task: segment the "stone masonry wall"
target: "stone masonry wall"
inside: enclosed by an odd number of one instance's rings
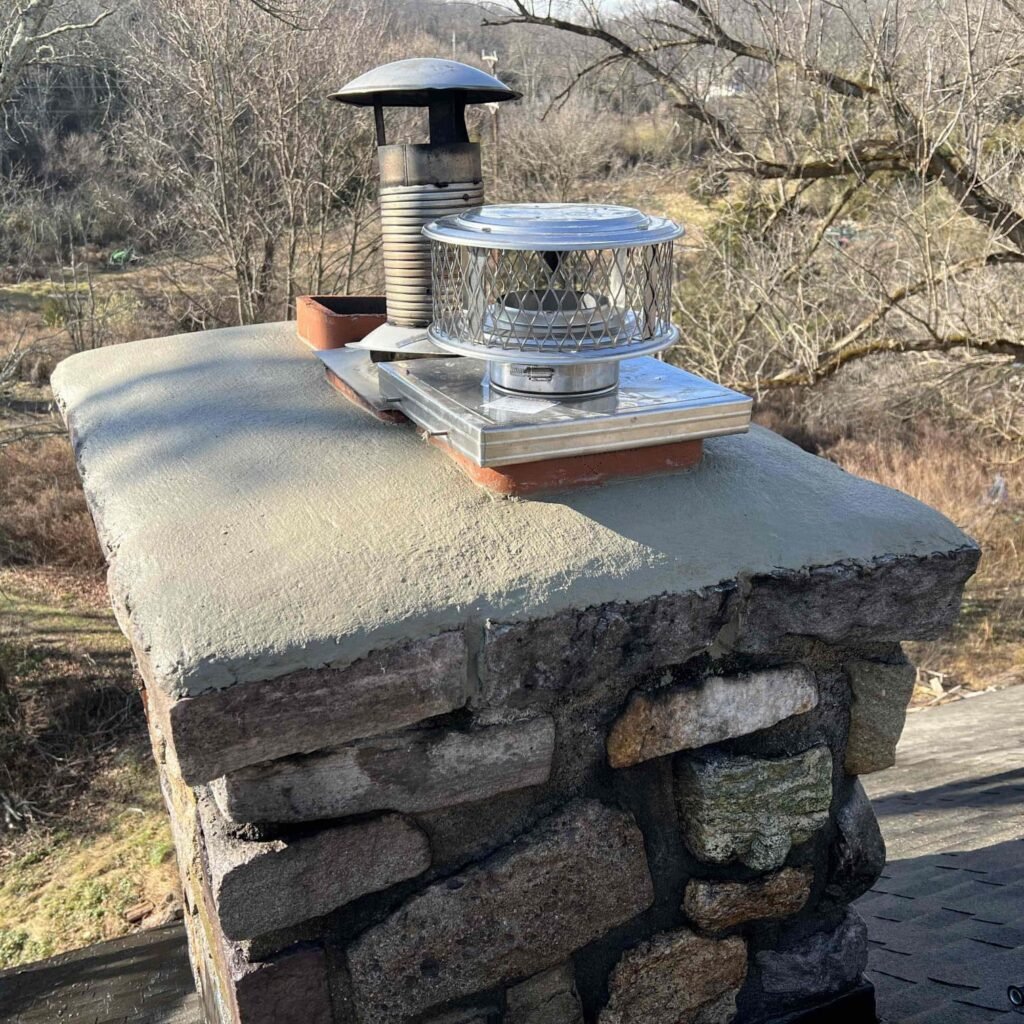
[[[891,765],[914,677],[897,641],[934,634],[949,624],[977,551],[966,549],[958,555],[772,577],[634,604],[611,604],[526,623],[487,623],[381,652],[341,670],[310,671],[233,690],[170,703],[147,687],[150,728],[181,864],[193,962],[210,1024],[713,1024],[772,1021],[857,988],[867,955],[865,928],[849,904],[872,885],[884,865],[884,844],[857,775]]]

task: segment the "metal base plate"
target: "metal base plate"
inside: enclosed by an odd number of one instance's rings
[[[748,397],[648,356],[621,361],[620,387],[614,394],[586,399],[564,400],[510,395],[491,388],[482,362],[464,358],[433,358],[378,364],[381,397],[432,435],[444,435],[450,445],[482,468],[607,451],[612,451],[747,431],[753,402]]]

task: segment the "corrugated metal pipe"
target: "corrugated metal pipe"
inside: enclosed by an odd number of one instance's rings
[[[467,142],[444,145],[387,145],[379,149],[382,246],[389,322],[407,327],[426,327],[431,323],[433,303],[430,241],[421,234],[422,225],[438,218],[462,212],[485,203],[479,145]]]
[[[428,222],[484,204],[480,146],[469,141],[465,118],[466,104],[494,104],[518,98],[519,94],[488,73],[460,62],[438,58],[413,58],[382,65],[359,76],[331,96],[337,101],[358,106],[371,106],[374,111],[380,178],[380,204],[388,320],[402,327],[427,328],[432,318],[431,246],[420,230]],[[427,108],[430,142],[423,144],[386,144],[384,109],[396,107]]]

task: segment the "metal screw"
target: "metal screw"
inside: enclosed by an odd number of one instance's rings
[[[1015,1013],[1024,1015],[1024,986],[1011,986],[1007,989],[1007,995],[1011,1006]]]

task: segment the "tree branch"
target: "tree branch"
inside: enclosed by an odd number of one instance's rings
[[[514,17],[494,21],[485,19],[482,25],[496,27],[513,24],[530,24],[550,27],[573,34],[602,41],[630,60],[661,85],[672,98],[676,106],[692,118],[706,125],[722,142],[739,151],[743,151],[742,141],[733,128],[726,120],[711,112],[700,99],[675,78],[661,69],[638,48],[634,47],[599,24],[585,25],[549,16],[544,16],[533,14],[522,0],[511,0],[519,14]]]
[[[673,0],[676,5],[694,15],[709,34],[703,38],[694,36],[695,41],[727,51],[736,55],[775,66],[791,69],[810,81],[824,86],[834,93],[851,98],[864,99],[878,95],[878,89],[874,86],[834,72],[801,62],[782,52],[740,40],[728,33],[717,18],[698,0]]]
[[[898,141],[863,140],[837,156],[792,162],[763,160],[752,155],[732,124],[713,112],[677,79],[599,23],[587,25],[533,13],[524,0],[510,0],[519,16],[486,24],[532,24],[546,26],[605,42],[661,84],[682,112],[707,126],[741,164],[728,169],[765,179],[820,179],[881,171],[914,174],[943,185],[965,213],[998,233],[1018,250],[1024,253],[1024,216],[1011,203],[997,197],[985,183],[979,171],[956,152],[947,140],[933,142],[920,119],[893,91],[889,81],[884,92],[874,85],[801,61],[783,51],[740,40],[726,30],[718,18],[710,12],[704,0],[672,0],[675,5],[697,20],[697,28],[677,27],[695,43],[713,47],[777,68],[788,68],[838,95],[859,100],[882,99],[889,105],[902,139]]]
[[[791,368],[768,377],[732,383],[728,385],[742,391],[761,392],[786,388],[812,386],[831,376],[850,363],[872,356],[887,353],[930,352],[946,352],[964,348],[988,354],[1011,356],[1024,361],[1024,338],[983,337],[962,333],[914,338],[875,338],[849,346],[810,368]]]
[[[85,31],[96,27],[114,12],[111,10],[104,10],[90,22],[76,23],[61,25],[42,33],[29,37],[27,42],[31,45],[35,45],[64,34]]]
[[[743,163],[724,168],[725,172],[742,173],[761,179],[815,180],[853,175],[863,177],[879,171],[908,172],[916,166],[912,155],[902,148],[897,140],[865,139],[854,142],[842,152],[832,156],[788,163],[742,156]]]

